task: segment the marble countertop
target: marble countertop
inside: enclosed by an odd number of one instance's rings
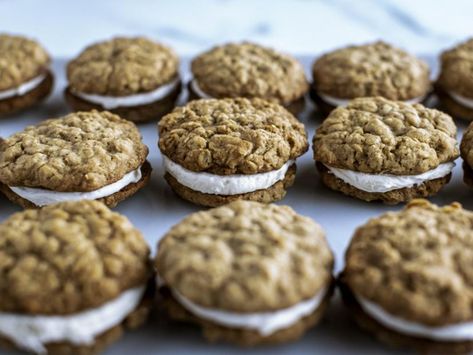
[[[217,43],[233,40],[249,39],[299,55],[316,55],[328,50],[348,44],[365,42],[381,38],[415,53],[432,55],[473,34],[471,15],[473,11],[473,1],[467,0],[362,0],[358,1],[344,0],[320,1],[298,0],[287,1],[279,0],[184,0],[176,1],[154,0],[105,0],[97,1],[89,0],[71,1],[49,0],[0,0],[0,30],[24,34],[37,38],[57,57],[71,57],[89,43],[117,35],[146,35],[169,44],[175,48],[179,54],[189,56],[204,50]]]

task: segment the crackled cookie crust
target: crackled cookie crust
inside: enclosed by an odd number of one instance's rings
[[[17,213],[0,224],[0,276],[0,311],[13,313],[55,315],[65,315],[96,307],[116,297],[126,290],[146,283],[150,276],[150,270],[148,261],[149,249],[140,232],[132,226],[128,219],[110,210],[100,202],[94,201],[64,202],[63,203]]]
[[[313,296],[330,284],[333,264],[333,256],[327,244],[322,228],[310,219],[296,214],[290,207],[264,204],[246,201],[237,201],[218,208],[192,214],[171,229],[160,242],[155,262],[157,272],[167,286],[177,291],[191,301],[205,307],[244,313],[270,311],[291,306]]]
[[[379,41],[371,44],[351,46],[333,51],[320,57],[313,65],[312,70],[314,91],[338,98],[351,98],[373,96],[380,96],[394,100],[408,100],[426,95],[430,89],[431,85],[429,77],[430,73],[428,66],[425,62],[407,53],[384,42]]]
[[[462,96],[469,98],[473,98],[473,82],[472,78],[473,68],[473,38],[472,38],[449,50],[442,53],[440,60],[441,62],[441,69],[437,84],[443,91],[452,91]]]
[[[215,47],[199,56],[192,61],[191,68],[193,76],[197,81],[200,88],[209,95],[216,98],[235,97],[255,97],[276,100],[285,106],[302,97],[308,89],[308,85],[302,65],[292,57],[253,43],[244,42],[242,43],[231,43]]]
[[[21,84],[47,72],[50,62],[50,58],[47,52],[35,41],[24,37],[5,34],[0,34],[0,91],[16,88]]]
[[[144,163],[149,149],[142,143],[140,133],[134,124],[108,112],[89,111],[72,113],[62,118],[46,120],[35,126],[28,127],[22,132],[16,134],[4,140],[0,145],[0,182],[9,186],[16,186],[39,187],[56,191],[71,191],[76,192],[93,191],[121,179],[125,174],[138,168]]]
[[[74,91],[90,94],[113,96],[125,96],[154,90],[158,87],[169,82],[178,76],[179,61],[176,55],[170,48],[142,37],[128,38],[117,37],[111,40],[97,43],[88,47],[75,59],[70,62],[67,67],[67,76],[70,88]]]
[[[220,175],[243,174],[252,174],[271,171],[281,168],[288,160],[296,158],[304,153],[308,148],[306,133],[303,125],[291,114],[280,105],[261,99],[215,99],[192,101],[185,106],[176,108],[173,112],[165,116],[158,125],[160,138],[159,145],[161,152],[173,161],[192,171],[199,172],[203,171]]]
[[[431,204],[425,200],[414,200],[401,212],[389,212],[371,220],[356,231],[345,257],[346,263],[342,278],[353,293],[379,305],[389,313],[400,318],[430,326],[440,326],[464,322],[473,321],[473,310],[471,306],[473,302],[473,276],[471,269],[473,258],[473,236],[471,229],[473,222],[473,212],[463,209],[459,203],[441,207]]]
[[[353,99],[346,108],[340,107],[333,111],[317,130],[313,142],[314,159],[326,165],[365,173],[378,174],[410,175],[419,174],[435,168],[442,163],[452,161],[458,157],[459,153],[456,140],[456,127],[451,117],[446,114],[436,110],[427,108],[420,104],[411,105],[377,97]]]

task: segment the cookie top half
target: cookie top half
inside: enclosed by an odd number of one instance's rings
[[[94,308],[116,297],[125,290],[145,284],[150,276],[149,249],[140,232],[133,227],[127,218],[110,210],[99,201],[67,202],[36,209],[16,213],[0,224],[0,312],[15,313],[57,315],[75,313],[90,308]]]
[[[125,96],[154,90],[160,86],[169,82],[178,76],[179,61],[176,55],[170,48],[143,37],[127,38],[118,37],[111,40],[97,43],[88,47],[67,65],[67,76],[71,90],[83,93],[110,96]]]
[[[127,173],[140,167],[144,162],[148,153],[148,148],[142,143],[140,132],[134,124],[108,112],[89,111],[72,113],[61,118],[45,120],[37,125],[28,127],[24,130],[11,136],[0,143],[0,182],[9,186],[36,187],[58,191],[86,192],[95,190],[119,180]]]
[[[424,96],[430,89],[431,84],[429,79],[430,71],[426,63],[402,50],[380,41],[371,44],[351,46],[333,51],[320,57],[313,65],[312,71],[314,88],[320,93],[338,98],[347,99],[359,97],[380,96],[394,100],[408,100]]]
[[[455,47],[442,53],[440,60],[441,62],[441,70],[437,83],[444,91],[451,91],[467,98],[473,98],[473,37]]]
[[[379,217],[371,219],[368,223],[358,228],[346,254],[346,265],[343,278],[353,293],[377,304],[394,316],[432,326],[438,326],[469,321],[473,321],[473,274],[472,270],[473,258],[473,212],[464,209],[457,203],[439,208],[425,200],[413,200],[406,208],[399,212],[389,212]]]
[[[308,143],[304,126],[290,113],[280,105],[261,99],[251,99],[238,98],[234,99],[212,99],[192,101],[185,106],[176,108],[173,112],[162,118],[158,125],[160,138],[159,145],[161,152],[173,161],[192,171],[200,172],[204,171],[220,175],[239,174],[254,174],[279,169],[289,160],[297,158],[308,149]]]
[[[244,42],[242,43],[232,43],[215,47],[195,58],[192,62],[191,68],[194,77],[197,81],[200,88],[209,95],[216,98],[235,97],[256,97],[268,99],[275,99],[282,104],[287,104],[302,97],[308,89],[308,85],[302,65],[293,57],[253,43]]]
[[[440,164],[451,161],[457,158],[459,154],[456,138],[456,127],[451,116],[437,110],[427,108],[420,104],[411,105],[398,101],[392,101],[379,97],[374,98],[361,98],[353,100],[345,107],[340,107],[334,110],[317,130],[313,141],[314,159],[326,165],[333,167],[367,173],[378,174],[411,175],[420,174],[435,168]]]
[[[21,84],[35,78],[44,73],[45,73],[50,63],[50,57],[46,51],[40,44],[33,40],[24,37],[5,34],[0,34],[0,91],[16,88]]]
[[[193,302],[204,307],[239,312],[260,312],[274,310],[291,306],[313,296],[329,284],[332,278],[333,256],[327,244],[322,228],[310,219],[296,214],[290,207],[264,204],[246,201],[237,201],[218,208],[192,214],[171,229],[160,242],[155,264],[159,276],[167,286]]]

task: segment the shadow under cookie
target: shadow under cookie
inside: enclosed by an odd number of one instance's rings
[[[161,298],[160,306],[171,319],[184,322],[195,324],[202,328],[203,336],[210,342],[227,342],[236,344],[240,346],[252,346],[284,343],[294,341],[300,338],[309,329],[318,324],[324,315],[333,293],[335,281],[333,282],[329,290],[320,304],[313,312],[298,321],[287,328],[281,329],[269,335],[261,335],[258,331],[254,330],[238,328],[231,328],[220,325],[204,319],[199,318],[188,311],[174,298],[170,290],[166,287],[161,287],[159,291]]]
[[[215,207],[223,205],[236,200],[244,200],[255,201],[265,203],[269,203],[283,199],[287,192],[287,188],[293,185],[296,173],[296,164],[293,164],[288,170],[283,180],[277,182],[268,188],[247,193],[232,195],[220,195],[208,194],[193,190],[179,183],[173,176],[168,173],[166,173],[164,177],[175,193],[185,200],[189,201],[193,203],[208,207]]]
[[[146,160],[141,167],[141,171],[142,177],[138,182],[129,184],[123,188],[119,191],[111,195],[101,198],[96,200],[102,202],[111,208],[115,207],[117,204],[131,196],[147,184],[150,178],[152,170],[150,163]],[[34,204],[30,201],[21,197],[15,193],[6,185],[0,183],[0,190],[10,201],[19,205],[25,208],[36,208],[41,207]]]
[[[402,334],[387,328],[365,313],[347,285],[343,282],[343,273],[338,282],[338,285],[341,292],[344,303],[349,309],[352,316],[360,327],[373,334],[379,340],[396,347],[414,348],[420,353],[451,354],[464,354],[473,351],[473,341],[460,341],[456,342],[442,341],[437,341],[429,339]]]
[[[0,116],[2,116],[17,112],[28,108],[38,103],[47,97],[51,93],[53,86],[54,81],[52,73],[48,70],[44,79],[38,86],[24,94],[1,100],[0,101]]]
[[[102,106],[83,99],[73,94],[68,86],[65,90],[64,94],[66,101],[73,111],[87,111],[95,109],[101,111],[105,110],[116,114],[128,120],[138,123],[154,120],[159,120],[160,118],[174,109],[177,100],[181,92],[182,83],[180,82],[165,98],[144,105],[125,107],[119,107],[112,109],[107,109]]]
[[[380,193],[376,193],[364,191],[346,183],[331,173],[329,171],[322,163],[318,162],[315,164],[324,184],[333,190],[341,192],[346,195],[370,202],[371,201],[381,201],[387,204],[397,204],[402,202],[406,202],[415,198],[419,198],[431,196],[436,194],[450,181],[451,173],[444,177],[426,181],[424,183],[411,187],[398,189]]]

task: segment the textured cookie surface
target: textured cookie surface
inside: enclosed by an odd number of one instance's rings
[[[472,122],[464,132],[460,147],[462,159],[471,167],[473,167],[473,124]]]
[[[33,209],[14,214],[0,225],[0,308],[1,312],[53,314],[67,314],[98,306],[116,297],[125,290],[146,283],[149,276],[148,247],[140,232],[133,227],[127,218],[109,210],[105,205],[97,201],[64,202],[37,210]]]
[[[324,287],[330,285],[333,257],[320,226],[308,218],[297,215],[292,209],[286,206],[267,205],[248,201],[237,201],[221,207],[193,214],[171,229],[160,243],[156,260],[157,272],[167,286],[177,291],[185,297],[204,307],[240,312],[254,312],[274,310],[291,306],[313,296]]]
[[[303,96],[308,89],[308,85],[302,65],[291,56],[277,52],[271,49],[251,43],[232,43],[216,47],[194,59],[192,63],[192,72],[200,88],[206,93],[215,98],[234,97],[256,97],[268,99],[276,99],[279,103],[287,104]]]
[[[353,100],[345,107],[340,107],[333,111],[317,130],[313,141],[314,159],[329,166],[357,171],[366,173],[404,175],[420,174],[436,167],[442,163],[451,161],[458,157],[459,153],[456,140],[456,127],[451,117],[446,114],[436,110],[427,108],[420,104],[411,105],[378,97],[376,98],[361,98]]]
[[[473,38],[443,53],[441,57],[441,70],[437,84],[445,91],[452,91],[458,94],[469,98],[473,98]]]
[[[92,191],[121,179],[125,174],[140,167],[145,160],[148,152],[147,148],[141,141],[140,133],[134,124],[108,112],[89,111],[72,113],[62,118],[46,120],[35,126],[28,127],[23,131],[8,138],[0,145],[0,181],[4,184],[10,186],[19,186],[40,187],[57,191]]]
[[[343,48],[324,55],[315,62],[312,69],[315,89],[321,93],[339,98],[351,98],[371,96],[381,96],[395,100],[406,100],[415,98],[425,95],[430,89],[429,68],[425,62],[399,49],[382,42],[377,42],[370,44]]]
[[[458,203],[443,207],[438,207],[425,200],[414,200],[401,212],[390,212],[369,221],[364,225],[358,228],[346,254],[346,265],[343,275],[345,281],[353,293],[379,305],[390,314],[409,320],[432,326],[436,326],[473,320],[473,270],[471,266],[473,262],[473,212],[462,209]]]
[[[67,77],[72,90],[85,93],[113,96],[124,96],[153,90],[176,77],[179,64],[178,58],[170,48],[142,37],[134,38],[115,38],[111,40],[94,44],[88,47],[75,59],[70,62],[67,67]]]
[[[36,42],[30,39],[18,36],[14,36],[5,34],[0,34],[0,91],[6,90],[14,88],[27,81],[32,79],[45,72],[50,63],[50,59],[48,53]]]
[[[190,102],[186,106],[177,108],[171,113],[162,118],[158,125],[160,134],[159,145],[161,152],[175,162],[192,171],[204,171],[221,175],[236,174],[252,174],[270,171],[281,168],[288,160],[297,158],[307,150],[308,144],[304,126],[296,118],[280,105],[261,99],[239,99],[222,99],[198,100]]]

